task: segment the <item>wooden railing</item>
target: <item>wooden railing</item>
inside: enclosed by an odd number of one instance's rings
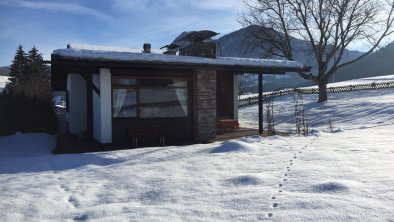
[[[394,88],[394,81],[388,81],[386,82],[376,82],[363,84],[359,84],[344,86],[331,87],[327,88],[327,93],[331,93],[346,92],[362,90],[371,90],[389,88]],[[293,89],[285,89],[279,90],[269,93],[263,94],[263,101],[266,101],[275,97],[285,96],[296,92],[302,94],[315,94],[319,93],[318,88],[308,88],[304,89],[300,88],[295,88]],[[258,96],[254,96],[252,97],[244,98],[238,100],[239,104],[239,107],[243,107],[256,104],[258,103]]]

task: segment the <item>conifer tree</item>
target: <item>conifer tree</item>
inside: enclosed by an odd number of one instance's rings
[[[14,59],[10,69],[10,74],[11,78],[10,82],[7,86],[7,91],[8,91],[15,95],[20,94],[24,94],[30,97],[35,97],[41,99],[47,100],[50,96],[50,90],[48,78],[46,74],[46,66],[44,63],[43,58],[41,52],[40,54],[35,46],[26,54],[23,50],[22,46],[19,45]]]
[[[26,75],[28,67],[28,63],[27,56],[23,49],[22,45],[19,45],[16,51],[16,53],[13,61],[11,66],[10,67],[10,74],[9,72],[10,77],[10,81],[7,85],[7,89],[9,89],[13,86],[23,83],[26,78]]]
[[[45,69],[46,67],[43,61],[43,59],[42,54],[38,52],[37,48],[34,45],[33,47],[28,53],[28,63],[29,71],[30,75],[35,76],[44,76],[45,74]]]

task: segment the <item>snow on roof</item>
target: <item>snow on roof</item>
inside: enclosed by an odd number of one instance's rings
[[[71,44],[67,49],[58,49],[53,51],[53,54],[61,57],[71,58],[83,60],[116,61],[143,63],[167,63],[208,65],[240,66],[257,68],[274,69],[293,69],[300,70],[305,69],[303,65],[295,61],[279,60],[258,59],[229,57],[217,57],[216,59],[190,56],[183,56],[149,53],[143,53],[130,49],[125,49],[109,47],[95,46]]]
[[[68,50],[69,49],[82,50],[103,51],[120,52],[142,53],[144,49],[132,48],[115,47],[109,46],[102,46],[83,44],[71,43],[67,45]],[[156,54],[162,54],[164,51],[165,50],[157,49],[151,49],[151,53]]]

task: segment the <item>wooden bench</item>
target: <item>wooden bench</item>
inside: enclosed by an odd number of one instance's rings
[[[216,126],[219,133],[222,134],[226,131],[225,130],[229,129],[233,131],[239,130],[239,124],[237,120],[231,119],[221,119],[216,121]]]
[[[155,139],[155,138],[159,139],[159,144],[162,146],[166,145],[165,144],[165,139],[162,133],[162,129],[161,127],[153,126],[151,127],[144,127],[130,128],[129,131],[129,137],[131,138],[133,147],[137,148],[139,143],[138,141],[140,140],[152,138]]]

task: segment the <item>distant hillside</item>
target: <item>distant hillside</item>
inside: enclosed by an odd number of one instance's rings
[[[3,66],[5,67],[0,67],[0,76],[8,76],[9,74],[9,67],[7,66]]]
[[[263,58],[266,53],[260,48],[252,47],[253,38],[250,34],[255,27],[256,26],[250,26],[228,34],[222,37],[217,40],[217,48],[218,46],[217,54],[223,56],[240,57]],[[264,75],[266,85],[264,87],[267,92],[278,88],[289,87],[297,87],[313,85],[313,82],[305,80],[295,73],[290,73],[283,76]],[[313,67],[311,72],[316,73],[316,66],[314,56],[313,54],[305,54],[301,49],[307,48],[309,42],[294,38],[292,40],[292,44],[295,50],[294,51],[296,61]],[[257,91],[257,85],[256,83],[257,79],[256,75],[245,75],[244,79],[247,90],[245,91],[253,93]],[[343,61],[348,61],[360,55],[360,52],[347,50],[345,53]]]
[[[351,79],[357,79],[361,78],[388,75],[394,74],[394,64],[393,60],[394,56],[394,41],[385,47],[367,56],[359,61],[355,63],[345,67],[339,70],[335,76],[335,81],[341,81]]]

